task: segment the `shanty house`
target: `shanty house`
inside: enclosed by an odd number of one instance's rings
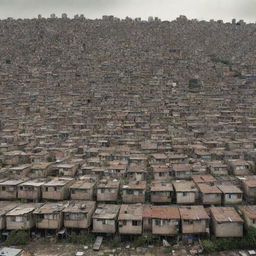
[[[152,234],[159,235],[169,236],[176,235],[179,233],[180,221],[180,214],[177,206],[148,206],[148,205],[144,207],[143,218],[143,222],[144,230],[147,231],[145,230],[152,232]]]
[[[171,203],[174,196],[174,191],[173,186],[171,182],[159,181],[153,181],[150,188],[150,197],[151,203]]]
[[[233,207],[212,207],[210,210],[211,213],[212,225],[213,232],[216,237],[242,237],[243,235],[243,225],[244,221],[242,219]]]
[[[11,199],[16,199],[18,194],[18,185],[24,182],[26,180],[20,179],[11,179],[4,181],[0,182],[0,199],[10,200]]]
[[[94,198],[94,194],[96,186],[96,182],[97,181],[88,179],[89,180],[78,180],[73,183],[70,187],[70,199],[73,200],[93,200]]]
[[[46,181],[44,180],[37,179],[33,180],[27,181],[18,185],[18,198],[21,199],[37,201],[41,200],[42,192],[42,186]]]
[[[6,228],[6,214],[10,211],[16,207],[17,207],[18,203],[7,201],[0,201],[0,230],[2,230]]]
[[[245,222],[246,228],[251,227],[251,226],[256,228],[256,205],[240,205],[242,206],[238,206],[238,208],[242,215]]]
[[[61,177],[63,178],[57,177],[59,178],[55,178],[48,182],[42,185],[42,199],[49,200],[64,200],[69,198],[69,188],[73,183],[73,178],[67,178]]]
[[[242,203],[243,199],[243,192],[236,186],[231,184],[229,185],[218,185],[218,187],[221,191],[223,200],[222,198],[223,205],[234,204],[238,204]]]
[[[34,211],[34,214],[36,222],[36,227],[39,229],[51,229],[58,230],[62,228],[63,224],[63,213],[62,211],[68,206],[68,202],[48,202],[42,206]]]
[[[177,204],[194,204],[196,200],[196,197],[198,193],[198,190],[194,182],[190,181],[181,180],[177,180],[172,182],[175,192],[176,196],[176,200]]]
[[[93,232],[98,233],[112,233],[112,234],[116,233],[117,220],[119,211],[120,210],[120,206],[115,204],[99,204],[96,209],[93,215]]]
[[[6,214],[6,229],[9,230],[15,230],[24,229],[28,230],[34,227],[35,225],[35,219],[33,214],[34,210],[35,210],[43,205],[40,203],[27,203],[25,204],[21,204],[16,207],[7,213]]]
[[[92,216],[95,210],[96,206],[96,202],[92,201],[86,201],[81,200],[77,201],[70,201],[69,205],[63,210],[64,216],[64,225],[66,228],[87,229],[91,226],[92,222]]]
[[[142,229],[143,209],[143,205],[141,204],[123,204],[121,206],[118,218],[118,222],[119,232],[121,234],[142,234]]]
[[[189,164],[173,164],[172,167],[174,175],[175,178],[178,179],[191,179],[192,175],[192,166]]]
[[[222,199],[222,193],[220,189],[215,185],[211,185],[204,183],[199,183],[201,184],[197,184],[199,191],[200,196],[200,200],[203,205],[221,205]]]
[[[146,181],[132,181],[127,184],[128,185],[123,185],[122,188],[122,199],[123,203],[144,203],[145,201],[146,183]]]
[[[101,179],[97,185],[97,201],[104,202],[116,202],[118,198],[119,193],[120,183],[118,180],[114,179],[115,180],[107,179]]]
[[[204,234],[209,233],[209,221],[210,219],[206,211],[203,206],[180,206],[179,209],[180,214],[181,218],[182,234],[185,235],[191,234],[196,235]]]

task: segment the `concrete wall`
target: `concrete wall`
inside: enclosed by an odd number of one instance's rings
[[[54,187],[50,186],[49,188],[48,186],[48,191],[45,191],[44,187],[43,186],[42,193],[42,197],[43,199],[54,200],[61,200],[68,199],[69,195],[69,191],[67,187],[63,186],[64,187],[55,187],[58,189],[55,191]]]
[[[92,223],[92,216],[94,212],[95,208],[93,208],[86,214],[84,215],[87,216],[83,218],[78,220],[70,220],[65,219],[65,212],[64,215],[64,226],[67,228],[81,228],[85,229],[89,228]]]
[[[256,190],[253,189],[255,188],[250,188],[243,184],[243,188],[245,196],[247,201],[254,202],[256,201]]]
[[[185,234],[191,234],[206,233],[206,229],[208,228],[208,221],[206,220],[192,220],[188,222],[182,220],[182,233]]]
[[[58,213],[54,214],[49,214],[54,218],[52,219],[40,218],[38,214],[36,217],[36,227],[40,229],[58,229],[62,228],[63,224],[63,214],[61,213]]]
[[[251,226],[256,228],[256,222],[254,225],[253,220],[254,219],[251,219],[247,216],[244,214],[243,213],[243,217],[245,221],[245,224],[246,228],[250,227]]]
[[[153,174],[154,176],[154,180],[160,180],[165,181],[170,179],[170,177],[169,172],[166,172],[162,173],[161,172],[161,177],[159,172],[158,172],[157,172]]]
[[[108,190],[110,189],[105,190],[105,192],[101,193],[101,189],[97,189],[97,201],[113,201],[113,202],[117,200],[118,198],[118,189],[111,189],[111,191]]]
[[[0,198],[3,199],[16,199],[17,197],[17,186],[0,186]],[[5,189],[3,192],[2,187],[5,187]]]
[[[238,194],[231,194],[231,198],[229,198],[229,194],[224,194],[223,197],[223,203],[224,205],[233,204],[238,204],[242,203],[242,193],[241,196],[240,198],[238,198]]]
[[[115,233],[116,231],[116,220],[109,220],[105,220],[106,222],[106,224],[103,224],[104,219],[93,219],[93,232],[102,233]]]
[[[232,222],[222,223],[217,223],[214,219],[213,221],[213,232],[216,237],[242,237],[243,235],[243,223]]]
[[[93,189],[76,189],[72,189],[72,191],[74,190],[74,193],[71,192],[70,194],[70,198],[73,200],[93,200]]]
[[[201,194],[201,200],[202,204],[209,205],[213,205],[211,204],[217,205],[221,205],[221,203],[222,199],[221,194]]]
[[[177,192],[176,195],[177,204],[194,204],[195,202],[195,192],[186,192],[186,195],[183,195],[183,192]]]
[[[174,220],[159,219],[160,223],[160,225],[157,225],[156,223],[156,219],[153,219],[152,222],[152,234],[163,235],[175,235],[179,233],[179,228],[180,222],[181,221],[172,219]]]
[[[123,203],[144,203],[145,201],[145,194],[144,190],[141,195],[141,193],[134,190],[133,193],[135,194],[127,194],[127,190],[123,190],[122,199]],[[137,195],[134,193],[138,193]]]
[[[152,193],[151,191],[151,202],[156,203],[171,203],[172,201],[172,196],[173,192],[156,192]]]
[[[127,220],[125,226],[123,221],[120,221],[118,222],[119,226],[119,233],[122,234],[142,234],[142,221],[140,221],[140,225],[136,226],[133,226],[132,224],[132,220]]]
[[[29,229],[33,228],[35,225],[35,221],[32,215],[32,213],[21,216],[16,216],[19,218],[23,218],[23,220],[18,222],[12,219],[17,217],[15,216],[7,216],[6,219],[6,229],[9,230]]]
[[[23,190],[18,189],[18,198],[21,199],[36,200],[40,200],[41,198],[41,188],[39,187],[33,187],[33,190],[24,190],[24,187]]]

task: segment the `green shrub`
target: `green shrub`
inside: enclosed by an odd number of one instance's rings
[[[115,237],[113,239],[111,244],[112,248],[115,248],[120,247],[121,241],[120,236],[119,235],[115,235]]]
[[[219,63],[221,63],[225,65],[231,66],[233,64],[228,60],[222,59],[218,57],[214,56],[211,56],[211,58],[212,62]]]
[[[69,243],[76,244],[91,244],[93,242],[94,238],[95,237],[91,234],[77,234],[74,232],[72,232],[68,238],[67,240]]]
[[[147,240],[145,236],[139,236],[139,237],[135,239],[133,243],[134,247],[141,247],[146,245]]]
[[[55,162],[56,160],[55,156],[51,155],[50,154],[47,158],[47,161],[50,162]]]
[[[217,250],[216,247],[215,243],[213,241],[209,240],[203,240],[202,243],[204,249],[206,253],[212,253],[216,251]]]
[[[30,236],[29,235],[26,231],[22,230],[17,231],[13,230],[15,231],[11,231],[5,242],[5,245],[10,246],[22,245],[26,245],[30,240]]]
[[[198,84],[198,79],[190,79],[189,82],[189,88],[191,89],[195,88],[200,87],[199,82]]]
[[[171,246],[167,246],[169,247],[165,247],[163,250],[163,251],[164,254],[168,254],[172,253],[172,247]]]
[[[210,253],[217,251],[233,250],[238,249],[251,249],[255,248],[256,240],[256,228],[252,227],[250,227],[247,232],[245,236],[241,239],[242,238],[213,238],[210,240],[203,240],[202,242],[205,252]]]

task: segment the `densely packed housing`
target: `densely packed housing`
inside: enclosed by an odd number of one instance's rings
[[[242,237],[247,227],[256,225],[256,176],[255,172],[256,152],[256,25],[234,20],[230,23],[189,20],[182,16],[171,22],[154,19],[147,21],[127,18],[123,21],[109,15],[97,20],[89,20],[80,15],[71,20],[64,15],[61,19],[56,17],[25,20],[0,20],[0,227],[2,235],[7,231],[21,229],[41,231],[67,232],[71,230],[87,230],[94,233],[137,235],[148,232],[160,236],[180,236],[186,239],[212,234],[218,237]]]

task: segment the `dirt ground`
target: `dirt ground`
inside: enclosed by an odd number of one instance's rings
[[[91,246],[74,245],[74,244],[56,242],[52,240],[41,239],[36,241],[30,242],[26,247],[22,248],[29,252],[31,255],[38,256],[70,256],[74,255],[75,256],[77,252],[82,252],[84,256],[137,256],[141,255],[150,256],[171,255],[169,254],[165,254],[163,251],[164,248],[155,248],[151,247],[147,248],[130,248],[129,246],[121,247],[113,249],[108,248],[104,243],[100,250],[101,251],[93,251]],[[107,243],[107,241],[104,242]]]
[[[40,239],[34,240],[24,247],[17,247],[25,250],[24,256],[79,256],[142,256],[193,256],[200,255],[195,253],[191,247],[174,248],[170,251],[167,252],[163,247],[154,247],[154,246],[134,248],[128,244],[122,244],[122,247],[112,249],[111,246],[107,240],[104,241],[101,247],[100,251],[93,251],[91,246],[76,245],[64,242],[57,241],[53,238],[45,239]],[[229,252],[224,252],[214,253],[211,255],[206,256],[234,256],[248,255],[246,251],[245,254],[241,254],[241,251],[233,251]],[[203,256],[207,254],[199,254]],[[76,254],[80,252],[82,254]]]

